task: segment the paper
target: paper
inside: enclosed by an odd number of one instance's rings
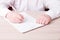
[[[39,27],[43,26],[43,24],[38,24],[36,23],[36,19],[24,12],[20,13],[24,16],[24,22],[19,24],[15,23],[13,23],[9,22],[6,18],[5,20],[6,20],[15,28],[20,32],[26,32]]]

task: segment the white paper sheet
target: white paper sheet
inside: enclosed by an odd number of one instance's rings
[[[36,23],[36,19],[24,12],[20,13],[24,16],[24,22],[19,24],[15,23],[12,23],[10,22],[6,19],[5,20],[9,22],[9,23],[20,32],[26,32],[39,27],[43,26],[43,24],[38,24]]]

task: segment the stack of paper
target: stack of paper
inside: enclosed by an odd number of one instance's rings
[[[13,23],[9,22],[6,18],[5,20],[7,20],[12,26],[13,24],[14,29],[15,28],[20,32],[26,32],[39,27],[44,26],[43,24],[38,24],[36,23],[36,19],[24,12],[20,13],[24,16],[24,22],[19,24],[15,23]]]

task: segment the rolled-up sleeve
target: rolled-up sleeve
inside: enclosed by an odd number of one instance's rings
[[[45,5],[48,9],[49,7],[49,11],[46,12],[47,16],[48,15],[53,19],[54,19],[60,16],[60,1],[58,0],[47,0],[45,1]]]

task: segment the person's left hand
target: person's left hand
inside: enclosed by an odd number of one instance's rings
[[[50,23],[51,21],[51,17],[46,14],[41,14],[36,20],[37,23],[46,25]]]

